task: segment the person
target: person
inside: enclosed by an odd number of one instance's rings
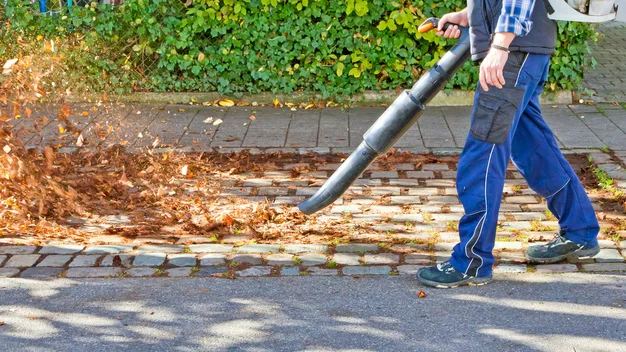
[[[554,263],[569,257],[591,257],[599,252],[597,237],[599,226],[593,207],[579,179],[560,151],[554,136],[542,116],[539,99],[548,75],[550,60],[555,48],[557,31],[556,23],[548,18],[545,3],[538,0],[494,0],[470,1],[467,7],[459,12],[446,14],[439,22],[437,35],[457,39],[461,33],[458,26],[469,26],[472,59],[480,62],[479,83],[476,90],[469,134],[460,157],[457,170],[457,191],[465,212],[459,223],[460,243],[456,244],[450,259],[434,266],[420,269],[416,278],[423,284],[440,288],[452,288],[464,285],[484,285],[492,280],[493,253],[498,217],[506,170],[510,159],[523,176],[531,189],[546,199],[548,208],[558,220],[560,229],[553,240],[546,244],[530,246],[525,253],[530,263]],[[442,30],[447,22],[458,24]]]

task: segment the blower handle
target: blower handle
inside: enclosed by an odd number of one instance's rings
[[[439,19],[434,17],[431,17],[424,21],[418,28],[419,33],[425,33],[431,30],[439,28],[438,27],[439,23]],[[446,22],[443,27],[443,31],[446,31],[450,26],[455,25],[454,23]]]

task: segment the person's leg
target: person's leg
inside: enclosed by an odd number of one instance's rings
[[[489,282],[492,275],[492,266],[494,262],[492,251],[495,241],[498,215],[506,171],[511,153],[511,142],[521,115],[529,101],[537,96],[540,77],[547,68],[549,58],[526,55],[512,54],[504,72],[507,83],[502,90],[492,87],[487,93],[477,88],[469,135],[458,163],[457,174],[457,192],[466,212],[459,223],[460,243],[455,246],[449,264],[423,269],[418,273],[418,280],[426,284],[439,287],[455,287],[461,284],[481,284]],[[533,79],[534,75],[527,73],[539,71],[539,78]],[[448,281],[458,280],[452,283],[438,283],[437,280]]]
[[[561,231],[572,241],[581,245],[594,247],[598,245],[597,236],[600,229],[593,207],[579,179],[570,165],[561,153],[551,130],[542,118],[538,99],[533,99],[529,103],[520,120],[512,144],[512,160],[529,185],[535,192],[546,199],[548,208],[558,220]]]

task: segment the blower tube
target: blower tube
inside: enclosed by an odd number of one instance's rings
[[[410,90],[405,90],[386,110],[368,130],[364,135],[362,143],[355,150],[312,197],[302,202],[298,206],[301,212],[310,215],[331,204],[342,195],[379,155],[386,153],[417,120],[423,114],[426,105],[444,86],[452,76],[470,57],[470,40],[468,28],[459,26],[461,33],[457,43],[429,70],[420,78]],[[437,27],[439,21],[435,18],[430,18],[419,27],[419,31],[423,33]],[[445,29],[452,24],[446,23]]]

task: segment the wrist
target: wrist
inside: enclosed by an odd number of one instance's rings
[[[510,50],[506,47],[500,45],[494,44],[493,44],[490,46],[491,48],[504,53],[510,53]]]

